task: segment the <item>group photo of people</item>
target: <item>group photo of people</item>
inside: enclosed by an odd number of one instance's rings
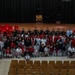
[[[24,57],[26,59],[30,59],[32,57],[45,57],[56,56],[61,57],[59,56],[64,56],[73,57],[74,59],[75,55],[75,31],[69,28],[65,31],[65,30],[63,27],[62,29],[58,28],[57,29],[53,28],[51,29],[47,27],[44,31],[41,26],[40,30],[38,30],[38,27],[34,27],[34,30],[32,30],[29,28],[26,32],[24,27],[23,29],[22,27],[21,31],[19,28],[17,28],[13,31],[11,31],[7,30],[3,32],[4,31],[0,30],[0,58],[7,58],[5,57],[11,58],[9,57],[15,58],[19,58]]]

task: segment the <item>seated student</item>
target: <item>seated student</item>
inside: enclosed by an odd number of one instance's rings
[[[12,55],[9,47],[7,47],[6,52],[6,57],[12,57]]]
[[[0,47],[0,58],[2,58],[2,52]]]
[[[16,57],[19,58],[20,58],[22,54],[22,50],[19,46],[16,50]]]
[[[11,48],[11,52],[13,59],[15,56],[15,48]]]
[[[71,47],[68,48],[68,53],[69,57],[74,57],[75,53],[75,48],[71,46]]]
[[[34,45],[34,49],[33,56],[35,57],[39,56],[39,50],[40,46],[36,43],[36,45]]]
[[[66,54],[66,46],[67,45],[63,44],[62,49],[62,56],[65,56]]]
[[[57,46],[54,42],[53,47],[53,56],[56,56],[57,54]]]
[[[31,46],[30,45],[27,49],[29,53],[30,56],[33,56],[32,52],[33,53],[34,52],[34,48]]]
[[[49,56],[49,52],[50,50],[49,45],[46,45],[45,49],[44,47],[44,52],[45,56]]]
[[[41,56],[45,55],[44,54],[44,48],[45,48],[44,44],[41,44],[39,51]]]

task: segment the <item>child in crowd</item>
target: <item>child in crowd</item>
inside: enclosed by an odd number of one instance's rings
[[[29,54],[26,54],[25,59],[27,61],[31,58]]]

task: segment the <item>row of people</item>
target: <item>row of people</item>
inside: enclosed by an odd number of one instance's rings
[[[75,35],[74,31],[70,29],[66,31],[63,30],[62,32],[64,33],[62,35],[61,32],[59,28],[58,27],[58,31],[55,31],[53,27],[53,31],[50,31],[47,27],[47,30],[44,32],[41,28],[40,32],[41,32],[40,34],[35,26],[34,33],[34,35],[29,29],[27,33],[25,33],[24,29],[20,30],[16,30],[12,32],[11,33],[7,31],[7,32],[4,33],[0,32],[0,51],[4,53],[2,54],[8,54],[6,55],[12,54],[12,56],[13,56],[17,55],[18,57],[17,53],[16,53],[18,49],[17,48],[19,47],[21,51],[20,54],[20,55],[24,55],[28,54],[29,52],[29,55],[34,56],[44,56],[55,55],[62,56],[60,55],[64,55],[68,54],[66,53],[68,50],[68,48],[72,46],[73,47],[75,47]],[[36,50],[36,46],[37,44],[39,49],[37,50]],[[58,33],[60,34],[55,34],[55,32]],[[52,34],[50,34],[50,32],[52,32]],[[48,32],[49,32],[49,33],[45,33]],[[27,52],[28,50],[28,53]]]
[[[53,35],[53,34],[57,35],[57,36],[61,34],[61,35],[65,35],[69,37],[70,35],[71,37],[71,34],[75,33],[75,30],[71,30],[69,27],[69,29],[65,31],[65,29],[63,27],[62,30],[59,28],[58,27],[56,31],[54,27],[51,31],[47,26],[46,30],[43,30],[42,27],[39,31],[36,26],[35,29],[32,31],[29,27],[28,31],[25,31],[24,27],[23,29],[22,27],[22,32],[21,30],[20,34],[26,34],[30,35],[28,34],[33,35],[37,35],[41,34],[48,35]]]
[[[69,57],[75,57],[75,47],[70,46],[72,47],[68,47],[68,49],[67,51],[65,47],[63,44],[62,49],[59,49],[59,46],[57,43],[58,46],[55,46],[55,43],[53,48],[53,44],[52,46],[48,45],[44,46],[44,44],[40,44],[42,45],[40,46],[37,44],[35,44],[34,47],[30,46],[27,48],[25,45],[23,49],[19,47],[15,48],[11,48],[11,50],[8,46],[7,49],[3,49],[2,52],[0,48],[0,56],[5,57],[24,57],[28,55],[31,56],[35,57],[44,56],[64,56],[69,55]]]

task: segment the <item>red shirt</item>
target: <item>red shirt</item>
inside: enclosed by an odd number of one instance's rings
[[[71,43],[72,46],[75,47],[75,38],[74,38]]]
[[[31,47],[29,47],[28,50],[29,52],[33,52],[35,50]]]
[[[11,54],[10,49],[6,49],[6,54]]]
[[[15,47],[15,43],[13,42],[11,42],[10,47],[14,47],[13,48]]]

